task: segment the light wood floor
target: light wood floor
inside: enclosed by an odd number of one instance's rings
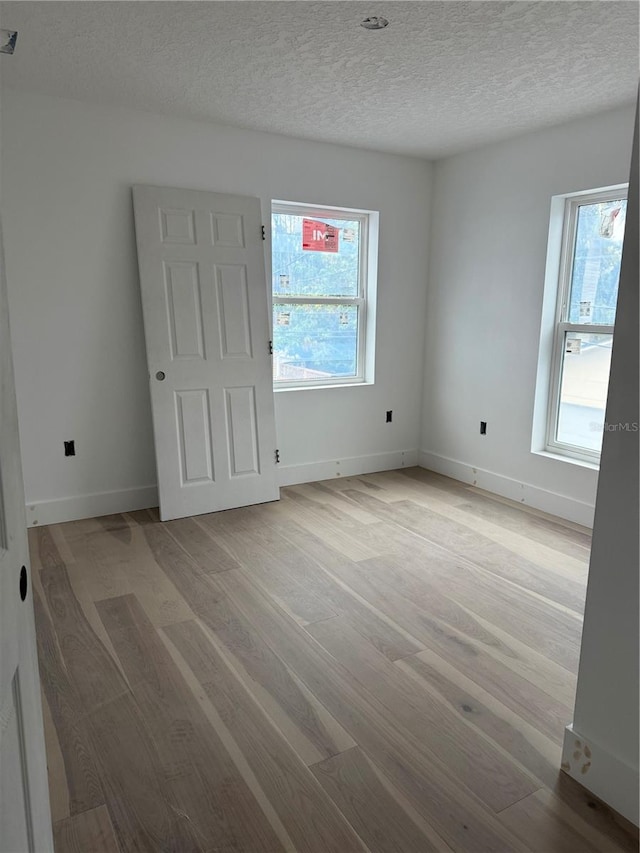
[[[156,851],[223,853],[428,853],[435,850],[475,853],[595,853],[637,850],[637,843],[601,804],[559,770],[563,729],[572,717],[589,546],[587,531],[551,520],[418,468],[286,488],[280,502],[161,524],[155,511],[141,511],[30,530],[56,853]]]

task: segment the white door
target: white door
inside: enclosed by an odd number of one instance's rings
[[[154,429],[161,519],[165,520],[279,499],[275,465],[275,429],[272,372],[260,202],[254,198],[162,187],[136,186],[133,191],[138,255]]]
[[[46,761],[38,671],[22,477],[12,363],[2,237],[0,232],[0,853],[44,853],[53,849],[46,769]]]

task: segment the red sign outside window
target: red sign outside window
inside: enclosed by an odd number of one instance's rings
[[[303,218],[303,225],[302,246],[303,250],[338,253],[339,249],[339,229],[335,227],[319,221]]]

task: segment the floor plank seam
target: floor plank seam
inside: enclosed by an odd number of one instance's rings
[[[499,815],[516,805],[528,799],[546,788],[542,784],[538,789],[526,795],[515,800],[511,803],[503,808],[496,811],[496,815]]]
[[[310,621],[306,622],[301,626],[305,629],[311,626],[319,624],[319,623],[328,622],[340,617],[340,614],[334,614],[333,616],[323,617],[325,618]]]

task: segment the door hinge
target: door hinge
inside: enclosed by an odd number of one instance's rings
[[[280,462],[280,454],[278,449],[276,449],[275,452],[275,460],[276,464],[279,464]]]
[[[273,341],[271,340],[267,343],[269,343],[269,354],[272,355],[273,355]]]
[[[266,236],[265,227],[264,225],[261,226],[261,230],[262,240],[264,241],[266,240]]]

